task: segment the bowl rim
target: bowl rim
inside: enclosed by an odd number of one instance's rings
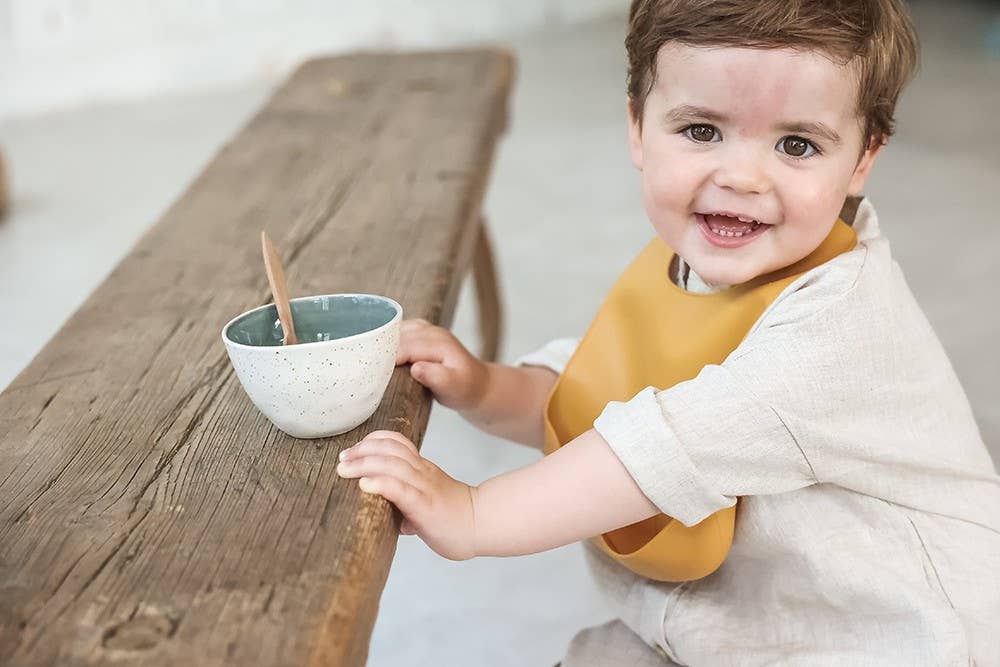
[[[223,327],[221,331],[221,337],[225,345],[241,349],[263,351],[298,348],[304,346],[319,346],[336,344],[372,336],[401,319],[403,310],[401,305],[392,298],[382,295],[366,293],[338,293],[334,294],[309,295],[288,300],[290,303],[327,297],[370,297],[387,302],[395,308],[395,314],[389,321],[379,327],[348,336],[327,341],[312,341],[302,342],[289,346],[281,345],[277,346],[269,345],[248,345],[229,339],[226,334],[229,328],[238,320],[259,310],[274,306],[273,301],[243,312],[229,320]]]

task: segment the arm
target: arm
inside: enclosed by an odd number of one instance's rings
[[[449,477],[432,463],[420,457],[413,443],[398,433],[378,430],[345,452],[338,473],[349,478],[362,477],[361,489],[382,496],[394,503],[404,516],[401,532],[418,535],[438,554],[457,561],[477,556],[506,556],[530,554],[562,546],[645,519],[660,512],[638,487],[610,447],[595,430],[590,430],[539,462],[488,480],[478,487],[470,487]]]
[[[554,371],[540,367],[515,367],[483,362],[470,353],[450,331],[419,319],[404,321],[401,326],[401,336],[396,365],[409,364],[412,377],[430,390],[439,403],[454,410],[479,429],[500,437],[540,449],[543,443],[543,411],[546,399],[558,376]]]
[[[559,375],[549,369],[535,366],[515,367],[487,362],[487,379],[483,393],[477,403],[459,412],[468,421],[482,431],[541,450],[544,442],[544,429],[543,414],[546,400]]]
[[[476,555],[503,556],[524,555],[548,550],[607,532],[656,515],[660,511],[642,492],[608,444],[595,430],[591,429],[537,463],[490,479],[472,490]]]

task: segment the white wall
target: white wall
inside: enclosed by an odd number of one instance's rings
[[[528,28],[574,22],[626,4],[624,0],[0,0],[0,116],[23,115],[106,100],[237,84],[253,80],[275,80],[310,54],[344,51],[361,47],[418,48],[500,40],[506,35]]]

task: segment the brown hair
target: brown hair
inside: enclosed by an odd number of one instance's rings
[[[630,11],[626,47],[628,59],[628,94],[637,122],[641,123],[645,100],[655,81],[657,53],[666,42],[677,42],[691,46],[721,46],[759,48],[789,48],[819,52],[841,64],[851,63],[856,69],[859,86],[857,113],[864,122],[864,146],[885,143],[894,130],[894,109],[900,93],[915,71],[917,63],[917,39],[912,20],[902,0],[633,0]]]

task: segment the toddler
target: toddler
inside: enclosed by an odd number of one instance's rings
[[[615,621],[579,632],[570,645],[562,665],[1000,665],[1000,484],[953,368],[895,264],[871,203],[858,197],[892,131],[895,102],[916,66],[916,37],[903,0],[634,0],[628,17],[628,145],[655,236],[619,277],[582,339],[559,339],[510,366],[479,361],[446,330],[418,320],[404,322],[398,361],[441,402],[487,432],[546,451],[541,461],[474,486],[454,480],[429,461],[400,433],[376,431],[342,454],[340,474],[394,503],[403,516],[401,527],[447,559],[530,554],[582,540],[595,577],[612,606]]]

